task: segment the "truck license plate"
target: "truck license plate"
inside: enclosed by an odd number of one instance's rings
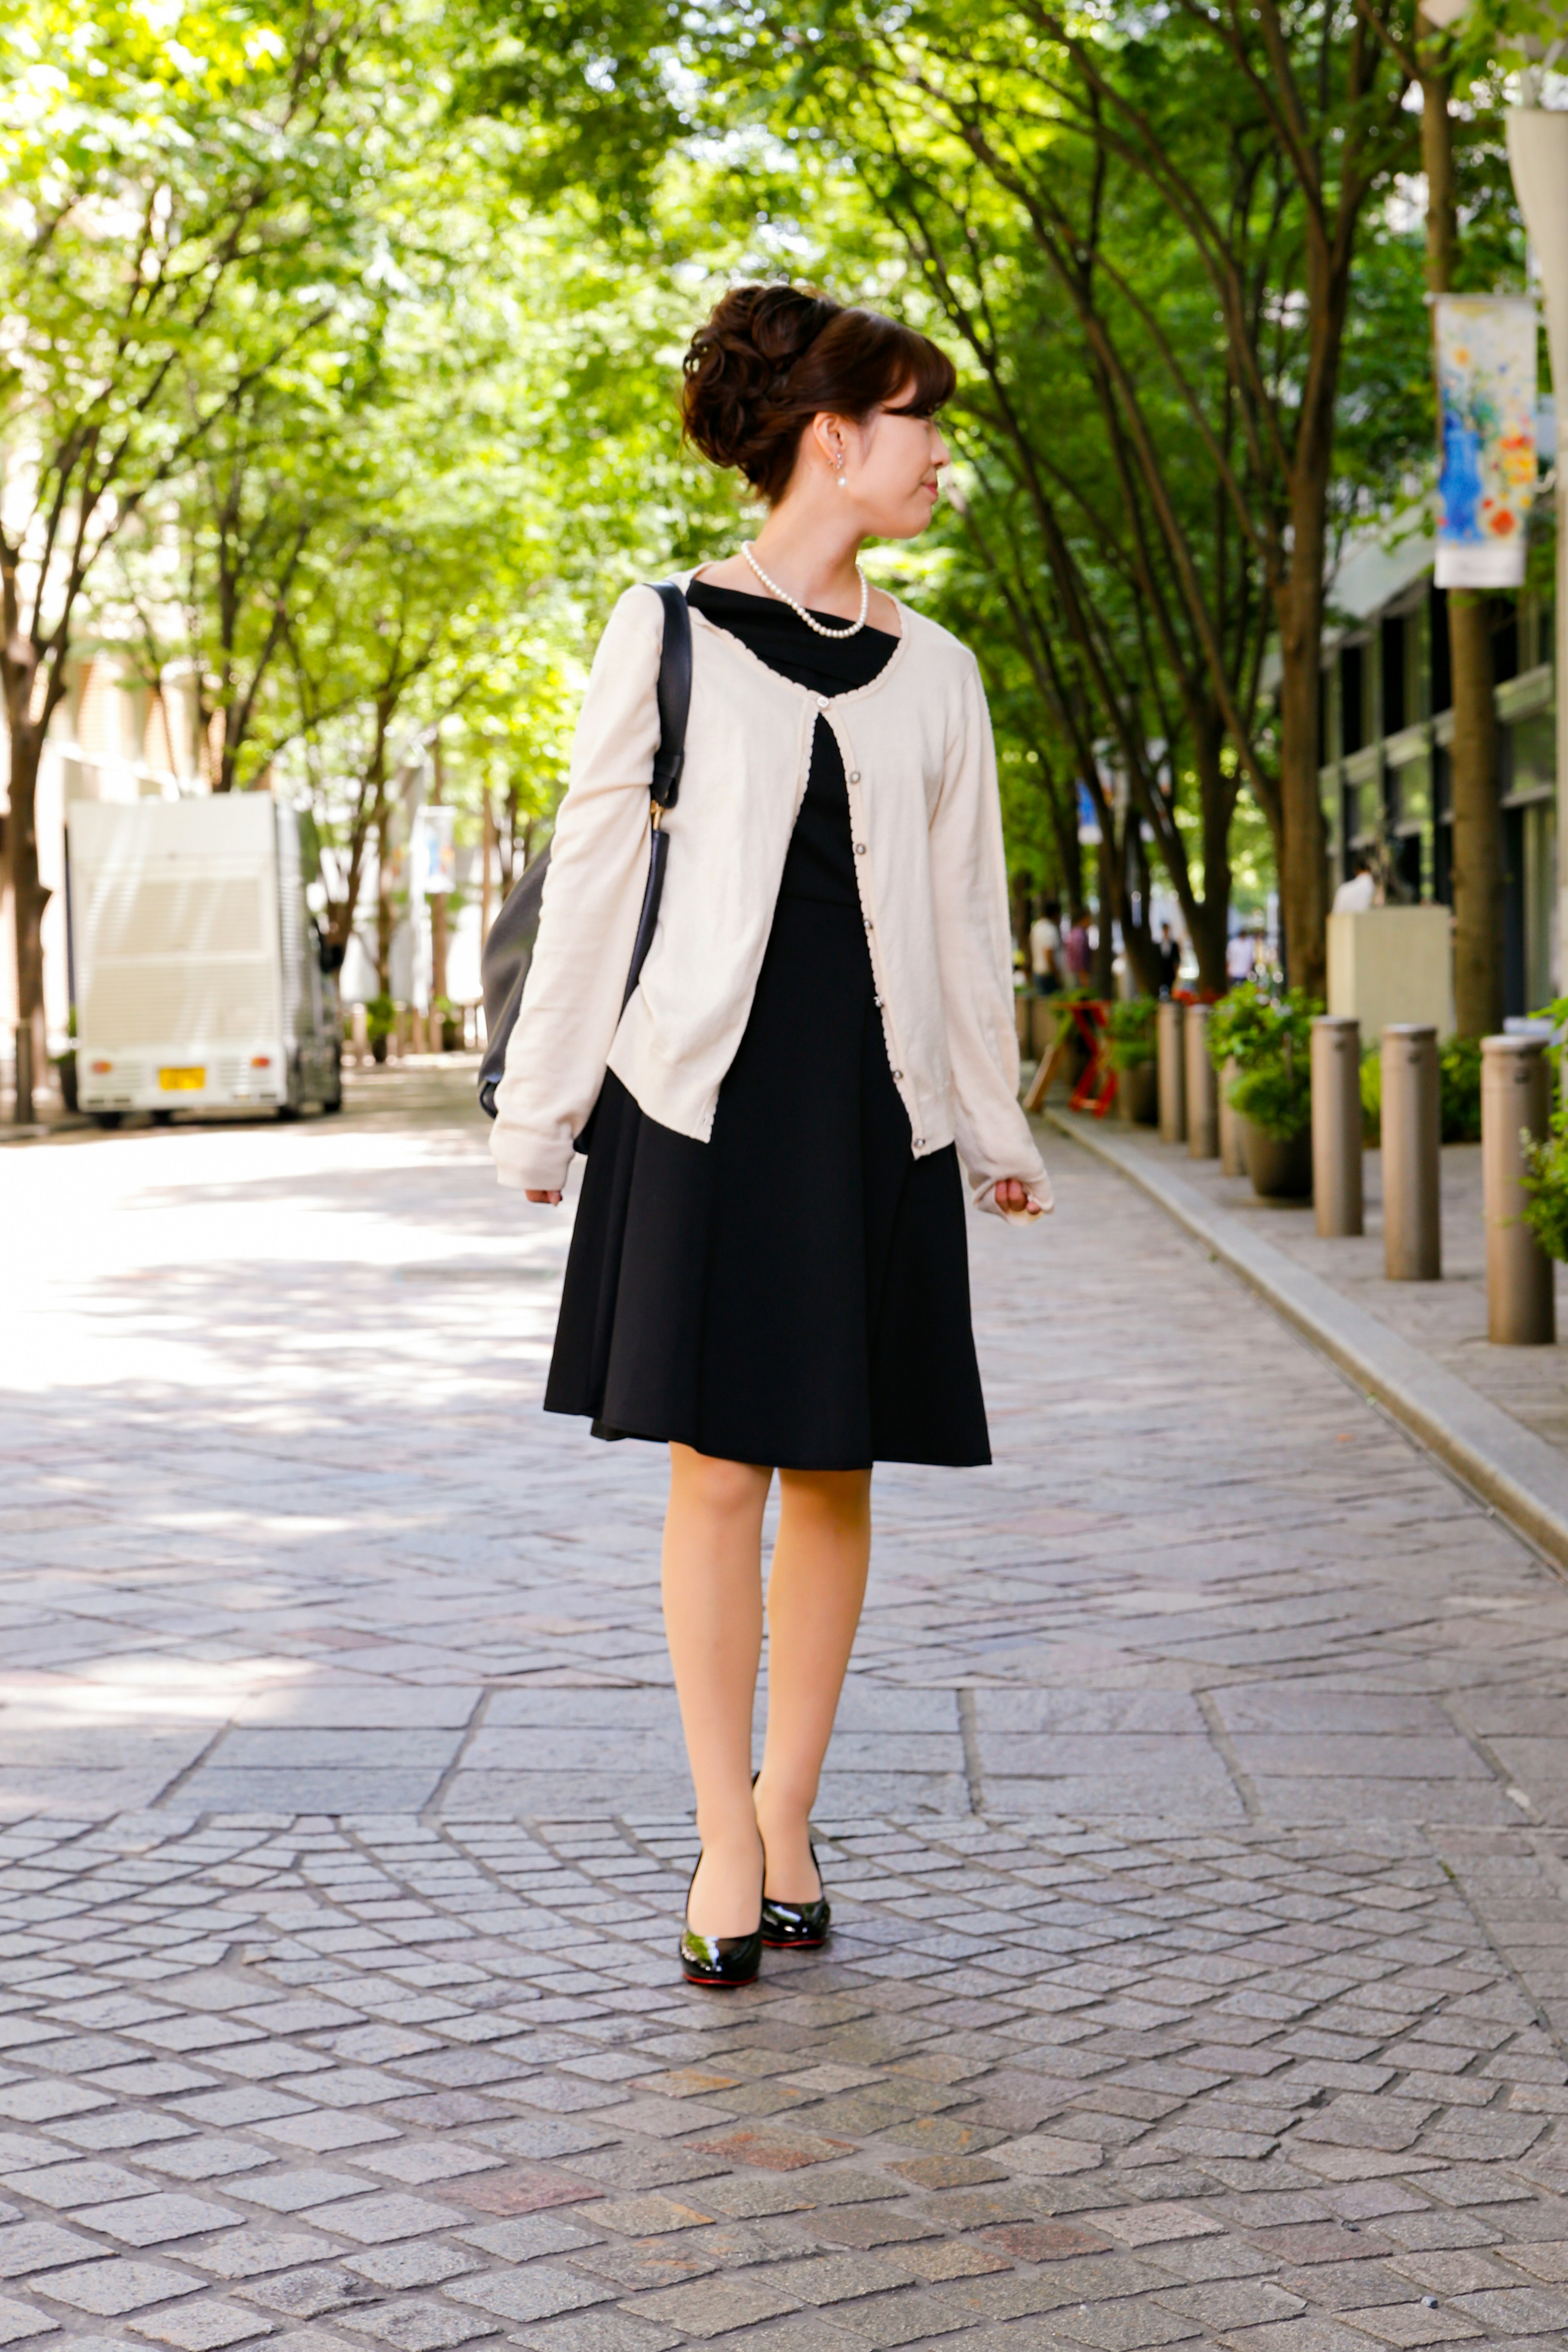
[[[167,1091],[194,1091],[205,1089],[205,1067],[164,1067],[158,1072],[161,1089]]]

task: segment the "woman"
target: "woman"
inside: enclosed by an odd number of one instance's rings
[[[578,1137],[595,1120],[544,1405],[591,1419],[596,1434],[667,1442],[672,1468],[663,1548],[663,1602],[702,1841],[679,1952],[689,1979],[715,1986],[751,1981],[763,1945],[820,1945],[829,1918],[807,1826],[867,1583],[873,1461],[980,1465],[991,1458],[970,1322],[961,1154],[979,1206],[1026,1222],[1051,1205],[1045,1171],[1018,1105],[1008,907],[992,740],[975,660],[949,634],[866,583],[856,559],[868,538],[910,540],[929,522],[948,455],[935,420],[955,381],[945,355],[905,326],[780,285],[728,292],[686,355],[686,433],[716,465],[737,467],[769,509],[753,545],[686,581],[693,637],[690,710],[659,923],[637,990],[621,1008],[646,873],[662,608],[649,590],[629,590],[612,613],[586,689],[528,985],[499,1094],[493,1147],[501,1181],[558,1204]],[[752,1718],[763,1629],[761,1526],[775,1470],[782,1505],[768,1586],[769,1706],[763,1764],[752,1785]]]

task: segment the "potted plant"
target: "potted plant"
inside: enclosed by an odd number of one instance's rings
[[[1154,1125],[1158,1117],[1158,1092],[1155,1054],[1155,1001],[1146,996],[1114,1001],[1109,1010],[1106,1025],[1109,1034],[1108,1056],[1117,1077],[1117,1104],[1121,1118],[1131,1123]]]
[[[1319,1007],[1297,989],[1277,998],[1250,982],[1231,992],[1211,1014],[1211,1050],[1216,1061],[1233,1070],[1226,1086],[1226,1098],[1246,1121],[1245,1148],[1254,1191],[1260,1198],[1307,1199],[1311,1194],[1310,1091],[1310,1022]]]
[[[374,1061],[378,1064],[385,1064],[388,1053],[388,1040],[396,1024],[396,1007],[390,995],[383,992],[367,1001],[365,1007],[367,1034]]]

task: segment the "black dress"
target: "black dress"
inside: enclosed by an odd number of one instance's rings
[[[847,784],[836,736],[818,719],[806,791],[791,842],[749,1021],[720,1094],[709,1143],[676,1134],[645,1115],[612,1071],[601,1089],[567,1267],[544,1409],[592,1418],[596,1435],[680,1441],[710,1456],[789,1469],[849,1469],[885,1460],[973,1466],[991,1460],[971,1325],[963,1182],[953,1146],[916,1159],[907,1114],[891,1077],[857,890]],[[839,641],[818,637],[782,604],[695,583],[691,606],[739,637],[774,670],[828,697],[869,683],[891,656],[897,639],[873,628]]]

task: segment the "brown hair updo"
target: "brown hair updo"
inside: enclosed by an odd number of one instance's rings
[[[769,502],[777,501],[789,483],[803,433],[815,415],[828,412],[858,422],[905,393],[901,406],[928,416],[952,397],[957,381],[952,362],[921,333],[877,313],[784,284],[732,287],[693,337],[684,362],[684,427],[686,436],[717,466],[736,467]]]

